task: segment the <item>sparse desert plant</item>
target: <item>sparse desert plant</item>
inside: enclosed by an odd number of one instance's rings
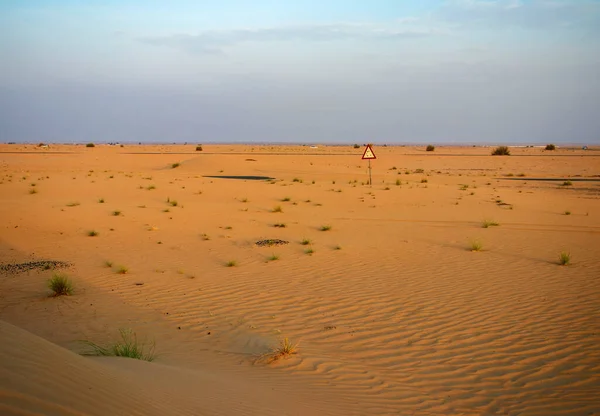
[[[283,202],[288,202],[292,199],[290,197],[286,197],[281,200]]]
[[[227,268],[228,267],[233,267],[237,266],[237,262],[235,260],[231,260],[229,261],[225,264]]]
[[[178,203],[176,200],[171,200],[168,202],[171,206],[175,207],[179,204]]]
[[[498,146],[497,148],[493,150],[491,154],[494,155],[510,155],[510,152],[508,147],[506,146]]]
[[[117,272],[119,274],[127,274],[129,270],[127,266],[122,265],[118,267]]]
[[[86,146],[87,148],[91,148],[95,147],[95,144],[93,143],[87,143]]]
[[[87,232],[87,235],[91,237],[99,236],[98,235],[99,233],[98,232],[94,230],[91,230]]]
[[[211,240],[210,239],[210,238],[206,233],[202,233],[204,234],[201,234],[201,238],[205,241]]]
[[[564,251],[559,254],[559,264],[562,265],[569,265],[571,261],[571,257],[570,253]]]
[[[488,228],[492,226],[499,226],[499,223],[495,221],[491,220],[484,220],[482,224],[483,229],[484,228]]]
[[[57,274],[53,274],[52,278],[48,280],[48,288],[53,292],[53,296],[67,296],[72,295],[73,291],[73,286],[70,280],[67,275],[63,274],[55,273]]]
[[[283,212],[282,207],[278,205],[273,208],[272,212],[277,213],[281,213]]]
[[[279,228],[286,228],[286,224],[284,223],[277,223],[273,225],[274,227]]]
[[[163,211],[161,212],[165,213],[169,213],[170,211],[170,209],[166,208],[168,209],[163,209]]]
[[[246,203],[248,202],[248,198],[243,198],[239,200],[241,201],[239,202]]]
[[[424,173],[424,169],[420,168],[416,169],[415,169],[413,173],[417,174],[421,174]]]
[[[435,150],[435,147],[433,145],[429,145],[426,147],[426,151],[430,152]]]
[[[287,338],[282,339],[277,347],[272,348],[268,356],[269,362],[273,362],[278,360],[284,358],[297,354],[298,350],[299,343],[293,343]]]
[[[340,250],[343,248],[339,245],[336,245],[332,248],[335,250]]]
[[[320,231],[327,231],[331,230],[332,226],[330,225],[323,225],[320,227]]]
[[[545,150],[550,151],[554,151],[556,148],[557,147],[553,144],[548,144],[545,146]]]
[[[33,187],[29,189],[29,194],[37,194],[38,192],[37,188]]]
[[[421,178],[421,183],[428,183],[428,179],[424,178],[422,180]]]
[[[562,186],[572,186],[572,182],[569,180],[565,181],[562,184]]]
[[[274,261],[279,260],[279,256],[275,254],[273,254],[266,260],[270,261]]]
[[[152,190],[156,189],[156,186],[154,185],[149,185],[149,186],[145,188],[148,190]]]
[[[303,245],[309,245],[313,242],[309,239],[305,238],[301,240],[300,244]]]
[[[98,203],[105,203],[105,202],[104,198],[100,198],[98,201]]]
[[[112,268],[113,264],[113,262],[109,261],[105,261],[104,265],[106,266],[104,267],[111,268]]]
[[[353,148],[356,149],[360,148],[360,145],[359,144],[355,144],[354,143]]]
[[[197,145],[199,146],[196,146],[196,151],[203,151],[203,149],[201,145]]]
[[[524,177],[527,175],[524,173],[520,173],[515,176],[519,177]]]
[[[483,246],[481,242],[477,240],[473,240],[470,244],[470,250],[474,252],[478,252],[482,250]]]
[[[568,210],[564,212],[564,215],[571,215],[571,211]]]
[[[115,216],[119,216],[123,213],[119,210],[116,210],[112,212],[112,215]]]
[[[396,187],[397,186],[400,186],[401,184],[401,182],[398,178],[395,182]]]
[[[81,355],[102,356],[111,356],[131,358],[147,361],[153,361],[155,357],[155,346],[154,341],[147,346],[144,342],[139,342],[135,333],[129,329],[121,329],[120,331],[121,339],[113,344],[105,347],[89,341],[82,341],[89,349]]]
[[[180,163],[174,163],[171,165],[171,169],[172,167],[173,169],[179,167],[180,165]]]
[[[293,182],[297,182],[302,183],[302,179],[298,178],[293,178]]]
[[[309,248],[305,250],[305,254],[311,255],[316,251],[311,247],[309,247]]]
[[[67,207],[73,207],[78,206],[81,204],[78,202],[71,202],[67,204]]]

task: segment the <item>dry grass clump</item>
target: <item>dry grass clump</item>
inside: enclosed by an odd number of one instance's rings
[[[298,347],[299,343],[294,343],[287,338],[281,339],[279,345],[273,348],[268,352],[258,357],[259,361],[265,360],[269,363],[272,363],[281,359],[287,358],[298,353]]]
[[[494,226],[499,226],[499,223],[495,221],[491,220],[484,220],[482,224],[483,229],[484,228],[488,228]]]
[[[569,265],[571,261],[571,257],[570,253],[564,251],[559,254],[559,264],[564,266]]]
[[[56,273],[48,281],[48,288],[53,292],[53,296],[69,296],[73,294],[73,286],[70,280],[67,276],[68,275]]]
[[[491,154],[494,155],[510,155],[510,152],[508,147],[506,146],[500,146],[493,150]]]
[[[478,252],[482,250],[483,246],[481,242],[477,240],[473,240],[470,244],[470,250],[473,252]]]
[[[154,352],[155,346],[154,341],[147,347],[144,342],[139,342],[135,333],[129,329],[120,329],[121,338],[122,339],[108,346],[102,346],[89,341],[82,341],[89,349],[81,355],[102,356],[107,356],[124,357],[142,360],[152,362],[156,356]]]

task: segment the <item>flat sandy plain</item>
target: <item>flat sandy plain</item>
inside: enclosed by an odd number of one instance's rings
[[[57,259],[73,263],[66,271],[75,283],[74,296],[50,298],[46,283],[55,270],[0,274],[0,415],[313,415],[413,414],[418,415],[600,415],[600,150],[512,148],[510,157],[491,156],[489,147],[439,147],[432,153],[421,147],[374,147],[373,186],[367,186],[367,163],[361,160],[363,148],[339,147],[204,145],[201,153],[193,146],[68,146],[0,145],[0,259],[3,264]],[[122,358],[81,356],[82,339],[102,344],[117,340],[120,328],[132,328],[140,339],[155,340],[157,357],[153,363]],[[297,355],[271,363],[255,360],[284,337],[300,342]],[[254,243],[262,239],[287,239],[288,245],[261,248]],[[562,250],[571,253],[571,265],[557,265]],[[232,179],[217,176],[262,176],[273,180]],[[472,241],[480,241],[483,250],[471,252]],[[500,225],[482,228],[483,220],[495,221]],[[117,274],[120,265],[128,267],[128,274]]]

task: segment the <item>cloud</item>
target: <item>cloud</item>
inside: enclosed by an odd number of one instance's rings
[[[410,39],[448,34],[449,30],[442,27],[425,26],[416,24],[417,20],[413,18],[400,19],[395,25],[380,25],[364,23],[313,24],[284,26],[252,29],[221,30],[203,31],[196,34],[176,34],[167,36],[141,37],[140,41],[148,44],[180,48],[193,53],[209,54],[222,53],[224,48],[250,42],[287,42],[294,41],[317,42],[371,40],[375,41]]]
[[[587,0],[571,0],[567,1],[553,0],[534,0],[526,3],[519,0],[449,0],[433,15],[440,20],[460,23],[464,27],[478,26],[493,29],[505,27],[520,27],[526,29],[541,29],[546,30],[561,27],[577,29],[594,29],[598,31],[600,27],[600,2]]]

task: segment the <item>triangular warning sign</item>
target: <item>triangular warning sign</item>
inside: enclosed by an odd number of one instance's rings
[[[368,144],[363,154],[362,159],[376,159],[376,157],[370,144]]]

